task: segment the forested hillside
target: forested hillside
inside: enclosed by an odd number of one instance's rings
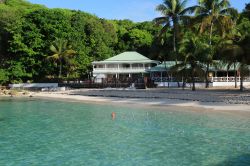
[[[155,26],[152,22],[135,23],[129,20],[105,20],[84,12],[65,9],[49,9],[41,5],[35,5],[23,0],[7,0],[0,3],[0,55],[1,59],[0,74],[0,83],[36,81],[45,81],[47,79],[57,78],[59,73],[59,62],[61,57],[62,69],[62,77],[65,79],[80,78],[84,79],[91,69],[91,61],[104,59],[122,52],[134,50],[151,57],[156,58],[157,36],[160,27]],[[71,56],[64,55],[60,57],[54,56],[60,49],[75,51]],[[50,46],[54,45],[57,50],[52,50]],[[61,41],[61,48],[56,47],[60,47]]]
[[[156,10],[162,14],[160,18],[156,18],[151,22],[146,22],[136,23],[129,20],[108,20],[100,18],[85,12],[65,9],[49,9],[44,6],[32,4],[24,0],[0,0],[0,84],[4,84],[16,82],[30,82],[54,81],[72,79],[86,79],[91,70],[91,62],[105,59],[125,51],[136,51],[152,59],[163,61],[168,60],[182,61],[182,66],[176,66],[176,73],[193,77],[201,75],[198,71],[202,70],[203,76],[208,84],[208,74],[210,65],[216,60],[222,61],[229,67],[236,64],[236,62],[240,63],[239,73],[244,76],[248,76],[249,70],[247,65],[250,65],[250,4],[246,4],[246,6],[242,13],[230,6],[230,0],[197,0],[197,5],[190,7],[185,6],[187,1],[179,0],[163,0],[163,3],[156,6]],[[202,62],[203,66],[199,66],[197,62]],[[191,70],[186,66],[192,66]],[[203,72],[206,65],[205,73]]]

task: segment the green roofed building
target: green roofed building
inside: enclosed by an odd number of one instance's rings
[[[224,63],[221,61],[214,61],[214,64],[210,65],[209,71],[208,74],[208,78],[212,86],[235,86],[235,78],[238,85],[240,84],[241,73],[239,72],[240,63],[235,63],[235,65],[231,65]],[[147,71],[150,73],[150,77],[153,82],[159,86],[169,86],[169,82],[170,82],[170,86],[177,86],[176,73],[178,72],[173,69],[177,62],[173,61],[166,61],[156,66]],[[250,73],[248,73],[244,78],[245,85],[249,85],[250,87]],[[205,85],[205,76],[201,78],[196,77],[199,82],[200,83],[204,83],[204,87]],[[205,75],[206,68],[206,64],[199,63],[204,66],[203,67],[204,73]],[[183,77],[179,75],[182,79],[179,78],[179,82],[183,82]],[[179,61],[178,60],[177,64],[181,64],[183,62]],[[190,65],[187,65],[186,68],[190,68]],[[250,66],[248,66],[249,70],[250,72]]]
[[[141,76],[146,73],[147,73],[149,69],[159,64],[159,61],[152,60],[136,52],[132,51],[128,52],[125,52],[110,58],[103,61],[96,61],[92,62],[93,68],[93,76],[95,80],[95,82],[102,82],[104,79],[107,80],[117,79],[124,80],[131,78],[138,78],[136,77]]]

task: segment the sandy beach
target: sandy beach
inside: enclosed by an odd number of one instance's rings
[[[68,100],[74,100],[88,102],[101,103],[124,104],[128,104],[148,106],[172,106],[185,107],[202,108],[211,110],[232,111],[246,111],[250,112],[250,92],[241,92],[234,90],[199,90],[194,92],[189,90],[169,89],[158,89],[136,90],[112,89],[81,89],[77,90],[72,90],[60,92],[40,92],[32,93],[32,96],[38,98],[45,98]]]

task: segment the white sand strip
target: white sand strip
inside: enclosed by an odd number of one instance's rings
[[[44,92],[40,93],[34,93],[33,96],[36,97],[40,97],[48,99],[48,98],[68,100],[74,100],[88,102],[94,102],[101,103],[99,102],[108,103],[114,103],[142,105],[145,106],[145,105],[160,106],[175,106],[188,107],[203,108],[208,109],[219,110],[228,111],[226,110],[235,111],[246,111],[250,112],[250,105],[240,104],[231,104],[212,102],[214,103],[208,102],[190,101],[186,101],[175,99],[171,99],[151,98],[128,98],[108,97],[96,97],[80,95],[75,95],[55,93],[49,93]]]

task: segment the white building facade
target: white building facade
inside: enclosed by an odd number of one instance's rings
[[[93,68],[93,76],[94,82],[99,83],[103,82],[104,81],[111,81],[115,79],[117,79],[121,81],[126,81],[129,79],[135,79],[139,77],[142,77],[146,72],[147,74],[148,70],[155,66],[159,64],[159,61],[150,60],[150,59],[136,52],[130,51],[132,52],[125,52],[118,55],[110,58],[103,61],[96,61],[92,62]]]

